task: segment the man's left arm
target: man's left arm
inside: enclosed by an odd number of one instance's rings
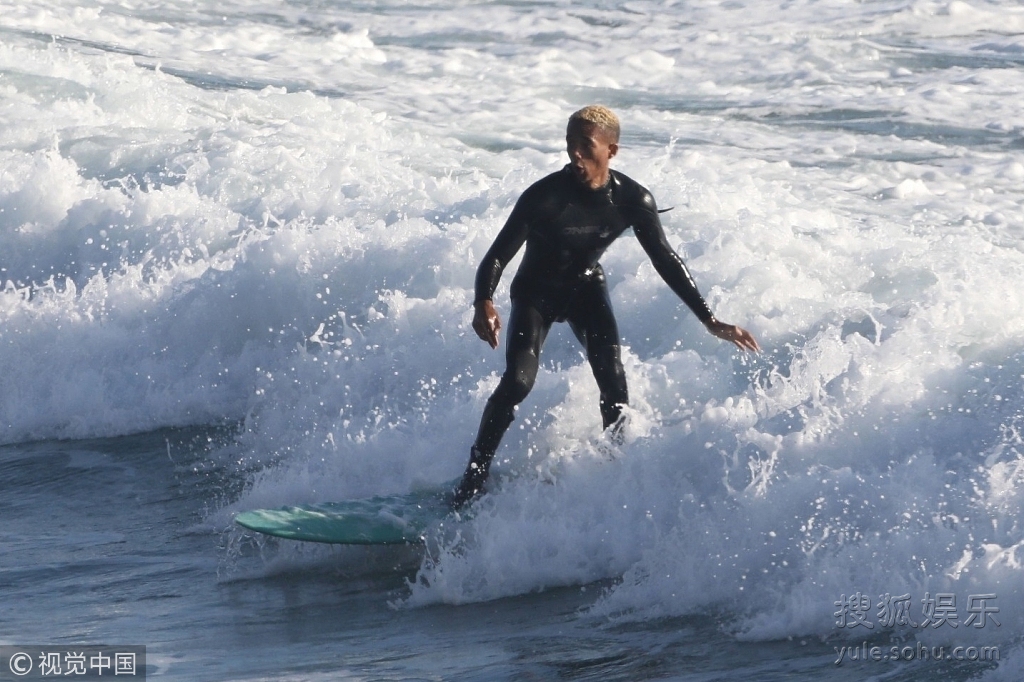
[[[755,338],[747,331],[735,325],[724,323],[716,319],[700,292],[681,258],[669,244],[659,218],[654,200],[648,191],[644,191],[640,205],[635,213],[633,228],[639,242],[650,258],[659,275],[700,320],[709,332],[721,339],[731,342],[742,350],[759,351],[759,347]]]

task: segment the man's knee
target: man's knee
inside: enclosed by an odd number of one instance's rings
[[[526,398],[532,389],[536,378],[536,371],[519,370],[517,371],[508,371],[504,374],[494,395],[503,402],[512,405],[518,405]]]
[[[533,385],[535,373],[529,373],[506,371],[496,389],[487,402],[474,446],[481,453],[489,455],[495,452],[505,432],[514,419],[515,408],[526,397]]]
[[[536,377],[536,372],[521,371],[515,373],[510,383],[510,396],[515,404],[522,402],[528,395],[531,391],[534,385]]]
[[[627,396],[626,377],[621,358],[619,347],[615,345],[596,350],[590,354],[590,363],[603,398],[612,403],[627,403]]]

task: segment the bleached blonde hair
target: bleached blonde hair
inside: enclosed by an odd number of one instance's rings
[[[571,114],[567,125],[571,126],[574,122],[585,123],[590,123],[599,127],[613,142],[617,143],[620,135],[620,123],[618,117],[609,108],[602,105],[589,105]]]

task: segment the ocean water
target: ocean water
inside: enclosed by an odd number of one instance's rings
[[[0,644],[146,644],[150,677],[187,680],[865,680],[1021,680],[1024,662],[1024,7],[1009,1],[822,0],[331,2],[86,1],[0,3]],[[566,116],[592,101],[612,105],[623,119],[622,149],[614,165],[653,190],[668,233],[718,317],[752,330],[764,352],[747,356],[709,336],[660,280],[637,243],[625,235],[603,259],[623,338],[632,402],[622,445],[602,439],[594,379],[567,329],[549,336],[538,381],[498,454],[493,490],[454,533],[432,533],[425,548],[339,548],[254,537],[231,523],[242,509],[399,493],[452,480],[462,472],[480,412],[504,365],[470,330],[473,272],[523,188],[562,165]],[[495,298],[506,316],[512,263]]]

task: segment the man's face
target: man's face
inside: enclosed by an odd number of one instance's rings
[[[617,154],[618,146],[600,127],[593,123],[573,121],[568,125],[566,137],[567,149],[572,171],[579,181],[592,189],[600,188],[607,182],[610,160]]]

